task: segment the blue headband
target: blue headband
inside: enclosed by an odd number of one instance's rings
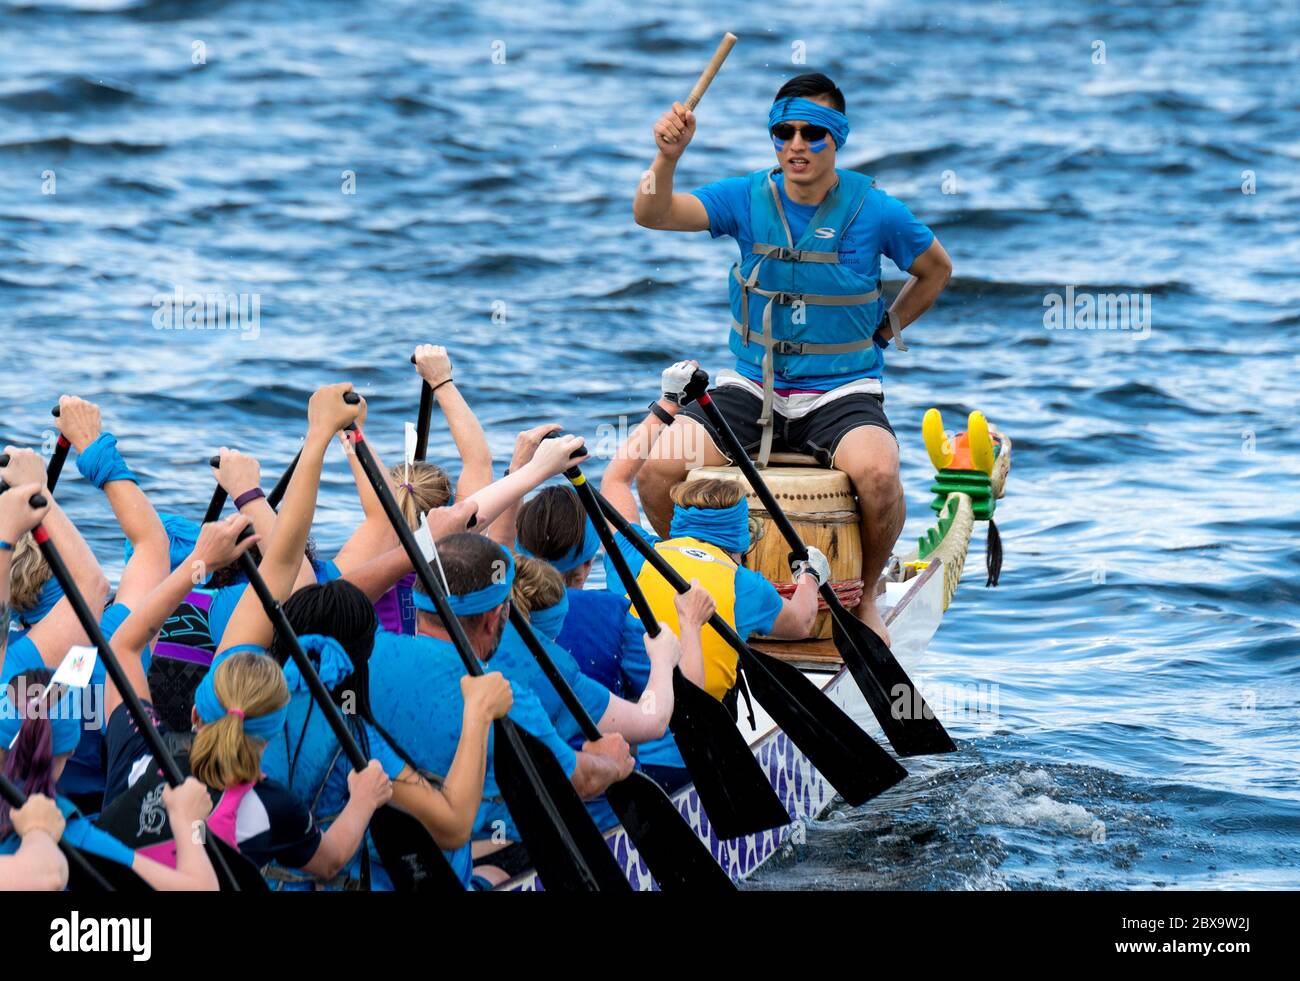
[[[16,610],[19,622],[27,627],[33,626],[45,617],[65,594],[56,578],[52,575],[41,588],[35,604],[30,610]]]
[[[108,481],[127,480],[138,484],[137,478],[127,465],[118,450],[116,437],[108,432],[103,432],[94,441],[78,454],[77,467],[81,474],[97,488],[101,489]]]
[[[674,505],[669,534],[673,537],[693,537],[718,546],[727,551],[743,554],[747,552],[751,545],[749,526],[749,510],[747,500],[743,498],[730,508],[702,508]]]
[[[71,689],[63,693],[56,704],[48,706],[44,711],[51,724],[53,745],[52,752],[56,755],[72,752],[79,744],[82,732],[81,714],[70,701],[74,696]],[[19,711],[11,699],[8,685],[0,697],[0,750],[8,751],[18,734],[28,713]]]
[[[768,126],[769,130],[778,123],[796,120],[801,120],[809,124],[823,126],[829,131],[837,149],[842,148],[846,141],[851,128],[846,115],[830,107],[819,104],[807,99],[796,97],[782,98],[773,104],[769,113]]]
[[[220,653],[213,659],[209,670],[201,681],[194,694],[194,705],[200,719],[206,724],[212,724],[229,714],[228,708],[221,702],[215,691],[214,677],[218,667],[229,658],[240,653],[254,653],[266,657],[265,649],[251,644],[234,646]],[[282,729],[287,710],[286,705],[268,714],[254,717],[246,717],[241,720],[245,735],[265,740],[269,740]]]
[[[169,561],[172,572],[185,561],[192,552],[197,542],[201,529],[199,524],[188,518],[168,513],[160,513],[159,516],[169,539]],[[128,539],[124,548],[124,561],[129,561],[133,553],[133,547]]]
[[[496,569],[493,570],[493,583],[486,587],[463,595],[449,594],[448,599],[453,613],[459,617],[476,615],[494,609],[509,598],[515,575],[515,565],[513,555],[503,547],[500,552],[505,558],[506,565],[505,574],[501,582],[496,582]],[[430,596],[418,590],[413,590],[412,597],[414,608],[437,616],[437,610]]]
[[[601,546],[600,540],[595,528],[588,517],[584,525],[584,532],[582,540],[575,544],[568,552],[556,559],[543,559],[518,542],[515,547],[521,554],[546,561],[561,573],[566,573],[594,558]]]
[[[569,611],[569,599],[566,591],[559,602],[548,608],[529,611],[529,622],[536,632],[553,641],[560,631]]]
[[[332,637],[313,634],[305,634],[298,637],[299,644],[305,652],[317,655],[317,672],[326,688],[330,690],[354,672],[354,666],[340,642]],[[292,658],[284,666],[284,673],[291,693],[309,691],[306,681]]]

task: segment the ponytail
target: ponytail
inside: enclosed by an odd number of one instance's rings
[[[55,759],[59,752],[72,752],[80,735],[80,725],[78,720],[59,718],[57,735],[50,711],[44,705],[52,673],[49,669],[41,668],[19,673],[10,680],[0,700],[0,750],[6,750],[3,774],[27,796],[42,794],[52,799],[56,798]],[[0,840],[14,831],[8,801],[0,800]]]
[[[266,744],[267,717],[280,713],[289,700],[289,692],[283,673],[273,659],[260,654],[241,651],[224,659],[212,669],[212,688],[222,712],[200,711],[201,716],[211,714],[193,740],[190,756],[192,774],[211,789],[223,790],[235,784],[256,782],[261,773],[261,756]]]

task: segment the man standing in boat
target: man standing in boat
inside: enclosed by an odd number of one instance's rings
[[[952,262],[934,234],[899,201],[874,187],[873,179],[852,170],[836,170],[836,157],[850,133],[843,94],[830,78],[815,72],[790,79],[778,91],[767,122],[778,166],[706,185],[688,194],[673,192],[674,171],[697,126],[693,113],[677,102],[653,126],[658,153],[634,200],[634,217],[639,226],[732,236],[741,254],[729,277],[732,326],[729,348],[736,358],[735,370],[719,372],[712,398],[747,449],[765,466],[772,451],[808,454],[849,476],[860,504],[865,594],[856,615],[889,642],[871,590],[906,519],[897,442],[883,409],[883,355],[890,342],[905,352],[901,332],[929,308],[951,278]],[[689,405],[641,471],[638,482],[642,504],[659,534],[666,534],[671,513],[670,489],[694,466],[724,465],[727,460],[702,412]],[[912,276],[887,310],[881,289],[881,254]]]

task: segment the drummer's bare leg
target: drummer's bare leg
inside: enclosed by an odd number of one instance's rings
[[[669,495],[673,486],[685,479],[687,471],[702,466],[724,466],[729,462],[718,449],[705,429],[696,421],[684,415],[678,415],[673,424],[662,432],[637,476],[637,485],[642,507],[657,534],[664,538],[668,535],[672,514],[672,503]]]
[[[889,634],[875,605],[874,588],[904,524],[906,504],[899,476],[899,452],[897,442],[889,432],[877,426],[862,426],[846,433],[836,449],[833,466],[849,475],[859,502],[863,559],[864,596],[856,615],[889,644]]]

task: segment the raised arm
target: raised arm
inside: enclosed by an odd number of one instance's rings
[[[131,606],[131,612],[112,637],[111,646],[133,690],[142,700],[151,701],[151,695],[141,657],[143,651],[150,641],[161,629],[166,620],[195,585],[204,581],[210,573],[230,564],[260,539],[256,534],[239,543],[238,537],[251,522],[245,515],[231,514],[221,521],[205,524],[189,557],[146,596]],[[104,701],[104,718],[110,718],[122,699],[110,676],[106,681]]]
[[[322,387],[312,396],[308,408],[308,430],[299,461],[289,485],[270,542],[265,544],[259,570],[276,599],[282,603],[293,591],[311,527],[325,452],[336,433],[354,421],[360,413],[360,405],[347,404],[342,396],[353,388],[349,382]],[[274,631],[254,590],[246,589],[240,598],[222,639],[223,650],[241,644],[269,647]]]
[[[492,455],[483,429],[470,407],[455,385],[451,361],[444,347],[426,344],[417,347],[414,353],[417,371],[423,380],[429,384],[441,409],[462,462],[462,468],[456,486],[456,499],[460,500],[475,493],[491,483],[493,476]]]
[[[631,431],[607,467],[601,481],[601,493],[630,523],[639,524],[640,514],[633,488],[637,476],[661,436],[669,427],[652,410],[641,423]],[[680,411],[682,398],[699,363],[692,359],[678,362],[664,370],[661,376],[661,396],[657,405],[670,418]]]
[[[561,428],[559,424],[552,423],[543,425],[518,433],[511,461],[507,469],[507,475],[512,474],[522,468],[532,460],[538,447],[547,434],[557,431]],[[487,532],[490,538],[507,549],[514,549],[516,538],[516,520],[521,498],[514,498]]]
[[[573,459],[570,455],[584,445],[580,437],[567,435],[556,439],[544,440],[530,461],[519,469],[487,486],[469,498],[478,505],[478,521],[474,530],[482,532],[507,510],[512,504],[517,505],[523,496],[550,478],[587,459],[587,454]]]
[[[673,192],[675,168],[682,154],[695,134],[696,124],[694,113],[679,103],[674,103],[671,109],[663,114],[655,124],[653,131],[658,152],[649,170],[641,176],[634,199],[634,221],[644,227],[680,231],[701,231],[710,229],[710,221],[704,205],[693,195]]]
[[[219,453],[219,466],[213,469],[213,476],[238,507],[239,513],[249,518],[256,534],[264,541],[269,542],[273,536],[278,516],[266,498],[259,493],[248,493],[261,491],[260,461],[250,455],[221,446]],[[301,560],[295,589],[317,581],[311,564],[304,556]]]
[[[125,537],[132,547],[132,553],[119,581],[115,601],[130,608],[167,576],[169,571],[169,540],[160,518],[117,450],[115,437],[102,431],[100,407],[73,395],[60,398],[58,424],[61,432],[77,451],[77,467],[84,477],[103,491]]]
[[[356,485],[364,516],[363,521],[333,559],[336,567],[345,575],[399,544],[380,502],[356,454],[351,440],[341,433],[340,439]],[[390,493],[396,496],[397,489],[394,485],[389,470],[383,463],[374,444],[368,441],[369,446]],[[365,431],[366,407],[363,399],[357,425]]]
[[[92,610],[102,609],[110,586],[93,553],[79,532],[55,501],[51,492],[44,489],[40,493],[49,501],[49,508],[41,522],[68,567],[74,582],[85,597]],[[88,639],[67,598],[63,597],[43,619],[33,627],[27,636],[36,647],[47,666],[58,667],[71,646],[86,643]],[[36,484],[44,488],[44,466],[39,456],[32,450],[6,447],[5,451],[9,456],[9,465],[0,468],[0,480],[14,487]]]
[[[402,546],[397,545],[375,558],[348,571],[342,577],[356,586],[373,602],[382,596],[404,576],[412,571],[410,560]],[[477,512],[477,506],[472,500],[457,502],[454,506],[434,509],[426,514],[431,537],[436,541],[449,535],[465,531],[469,521]]]

